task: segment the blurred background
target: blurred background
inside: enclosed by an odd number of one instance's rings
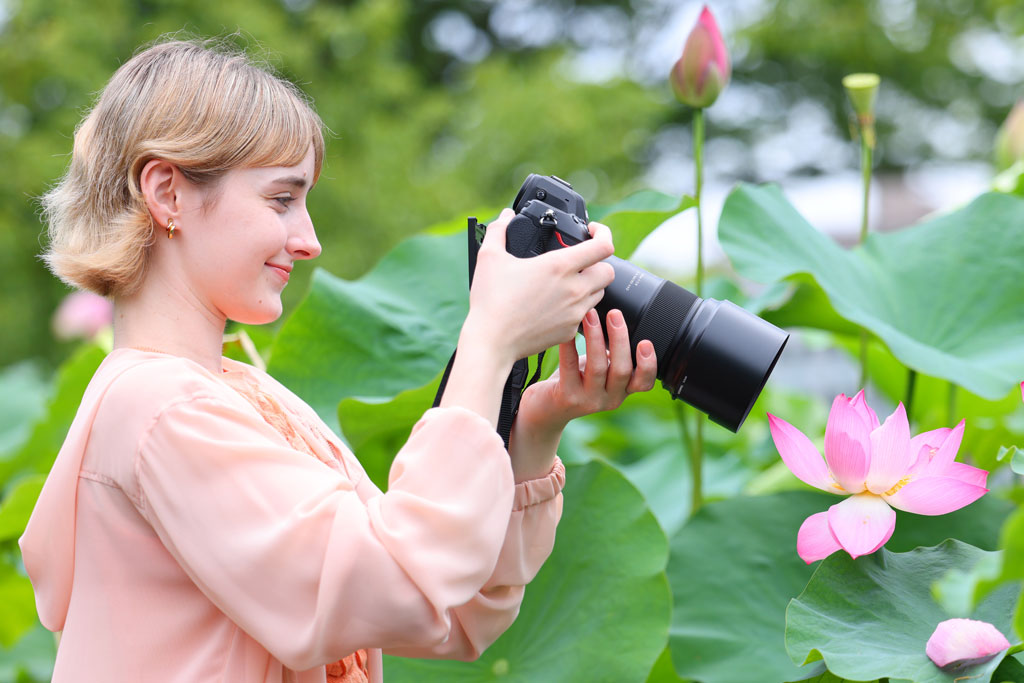
[[[608,204],[642,188],[678,195],[694,192],[689,109],[676,102],[666,78],[702,5],[671,0],[578,1],[484,0],[219,0],[0,0],[0,368],[26,360],[45,374],[74,348],[53,334],[54,313],[69,292],[37,259],[46,238],[36,199],[61,175],[68,161],[74,129],[114,70],[141,45],[169,32],[232,37],[310,94],[331,132],[325,169],[309,205],[325,250],[316,264],[348,279],[360,276],[401,239],[435,223],[479,213],[484,220],[512,200],[528,172],[554,173],[569,180],[593,204]],[[993,138],[1015,102],[1024,96],[1024,2],[1008,0],[723,0],[711,4],[734,60],[733,82],[707,113],[705,224],[714,227],[723,198],[736,181],[777,182],[809,220],[841,241],[852,242],[860,225],[859,146],[850,137],[850,111],[840,81],[849,72],[872,71],[881,75],[871,229],[892,230],[970,198],[991,184]],[[670,220],[641,246],[635,260],[662,274],[685,282],[694,268],[694,230],[690,211]],[[285,294],[286,315],[306,290],[313,265],[301,264]],[[722,261],[713,238],[706,246],[711,265]]]

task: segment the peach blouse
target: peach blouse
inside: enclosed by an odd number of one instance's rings
[[[325,683],[328,666],[364,650],[370,681],[383,681],[382,651],[401,656],[473,659],[515,620],[525,588],[550,553],[561,509],[564,469],[558,460],[549,476],[516,485],[500,438],[483,417],[461,408],[430,409],[418,423],[390,469],[388,493],[381,494],[354,457],[305,403],[265,373],[224,358],[224,374],[218,377],[185,358],[122,348],[107,356],[91,382],[20,543],[43,625],[62,634],[52,681],[270,682]],[[262,395],[286,416],[286,426],[274,425],[253,399]]]

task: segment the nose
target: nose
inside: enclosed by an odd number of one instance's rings
[[[317,239],[312,221],[307,211],[303,210],[302,215],[298,221],[289,238],[286,247],[288,252],[296,260],[307,260],[316,258],[321,252],[321,246]]]

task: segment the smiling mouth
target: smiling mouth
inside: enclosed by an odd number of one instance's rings
[[[282,266],[268,263],[264,264],[273,270],[286,284],[290,277],[290,267]]]

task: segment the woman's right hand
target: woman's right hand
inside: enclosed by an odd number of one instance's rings
[[[470,297],[470,308],[459,344],[482,345],[497,353],[502,360],[509,363],[573,339],[583,318],[602,298],[605,289],[615,278],[612,265],[601,262],[614,253],[610,230],[601,224],[591,223],[589,227],[593,238],[582,243],[529,258],[518,258],[506,252],[506,228],[516,214],[510,209],[505,209],[488,227],[478,254]]]

